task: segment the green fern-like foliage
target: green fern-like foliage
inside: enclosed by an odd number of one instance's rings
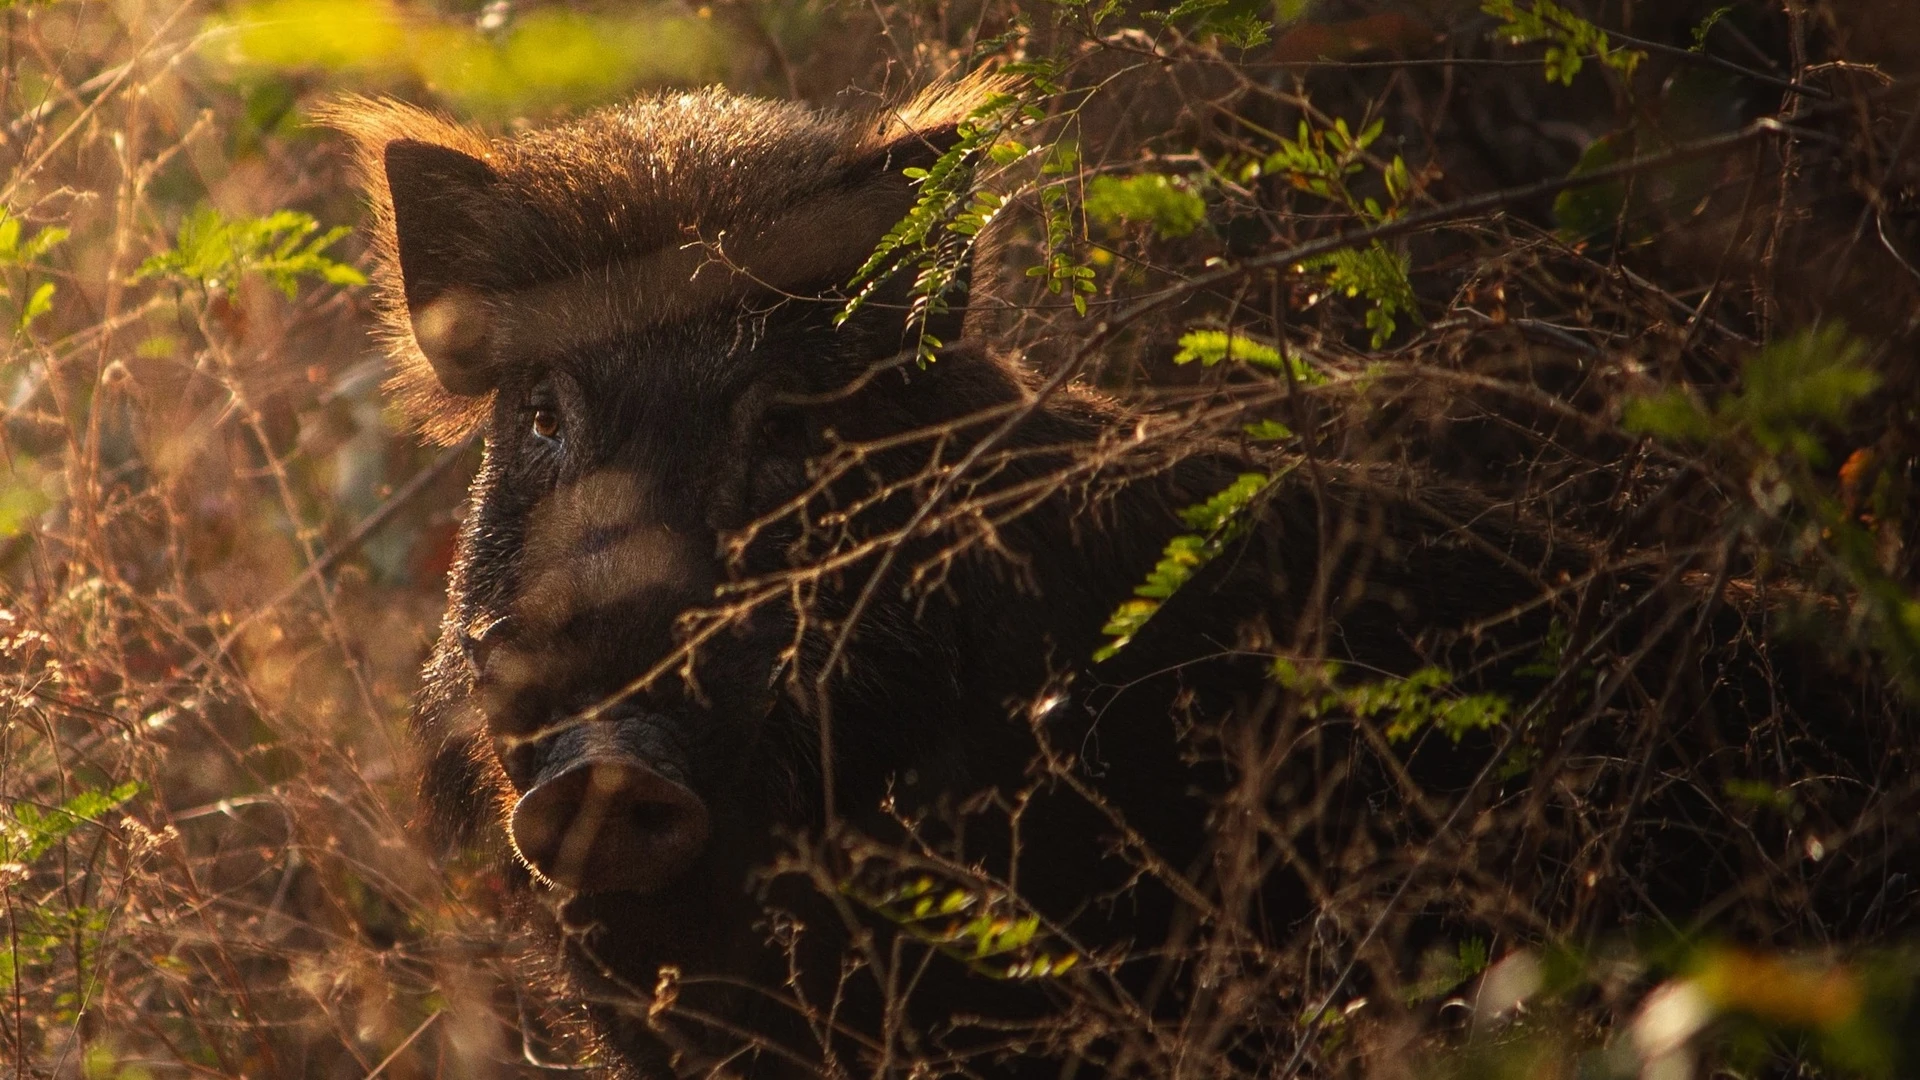
[[[1205,223],[1206,202],[1184,182],[1157,173],[1126,177],[1100,176],[1089,182],[1083,207],[1089,218],[1108,226],[1126,223],[1147,223],[1163,240],[1188,236]]]
[[[917,328],[918,353],[924,364],[943,343],[927,331],[929,321],[949,310],[949,300],[976,239],[1007,201],[1001,195],[973,190],[974,168],[984,155],[998,164],[1010,164],[1028,151],[1008,134],[1018,126],[1038,120],[1044,115],[1019,93],[990,94],[958,127],[955,141],[930,166],[903,169],[903,174],[917,186],[916,204],[882,238],[848,284],[854,293],[834,318],[838,326],[858,312],[884,283],[902,273],[912,273],[910,325]],[[1028,92],[1036,92],[1051,85],[1043,76],[1030,81]]]
[[[80,791],[58,806],[43,808],[24,801],[14,803],[9,818],[0,816],[0,863],[28,864],[39,858],[61,840],[84,824],[96,823],[101,816],[134,798],[143,789],[138,782],[130,781],[109,789]]]
[[[1550,0],[1536,0],[1524,9],[1514,0],[1486,0],[1481,4],[1482,11],[1505,20],[1495,31],[1515,45],[1539,41],[1548,43],[1544,58],[1544,71],[1547,81],[1570,85],[1583,67],[1585,59],[1591,57],[1626,76],[1631,76],[1646,54],[1639,50],[1615,48],[1603,30]]]
[[[1277,148],[1261,163],[1261,172],[1285,175],[1295,188],[1350,206],[1356,205],[1346,186],[1348,178],[1365,172],[1365,151],[1384,131],[1384,121],[1376,121],[1354,134],[1344,119],[1337,119],[1331,128],[1315,130],[1302,119],[1295,139],[1279,138]]]
[[[1275,8],[1261,0],[1183,0],[1170,10],[1146,12],[1146,17],[1163,23],[1185,27],[1189,35],[1200,38],[1214,38],[1229,46],[1244,49],[1255,48],[1268,42],[1274,22]]]
[[[1490,965],[1491,955],[1487,940],[1477,937],[1471,937],[1459,942],[1453,950],[1437,946],[1422,954],[1417,981],[1403,989],[1401,998],[1410,1004],[1437,998],[1484,971]]]
[[[67,240],[70,234],[66,228],[55,226],[40,227],[31,237],[23,237],[22,221],[0,207],[0,269],[31,267],[54,248]],[[23,332],[38,318],[50,310],[56,287],[52,281],[41,281],[25,291],[24,298],[16,301],[15,328]],[[13,288],[0,277],[0,297],[13,298]]]
[[[1195,329],[1183,334],[1173,359],[1176,364],[1199,362],[1205,367],[1213,367],[1228,359],[1268,371],[1287,374],[1293,381],[1306,385],[1324,384],[1327,378],[1293,353],[1283,354],[1276,346],[1242,333],[1215,329]]]
[[[1026,270],[1027,276],[1041,279],[1050,293],[1069,296],[1077,314],[1084,316],[1087,311],[1087,297],[1096,290],[1094,269],[1079,258],[1076,251],[1076,231],[1066,179],[1076,176],[1079,165],[1078,153],[1071,145],[1061,144],[1054,147],[1042,169],[1042,181],[1038,192],[1045,234],[1043,262]]]
[[[1469,733],[1499,726],[1510,716],[1511,702],[1497,694],[1459,694],[1451,692],[1451,675],[1441,667],[1423,667],[1402,678],[1390,678],[1350,685],[1339,684],[1340,666],[1332,663],[1302,663],[1283,657],[1274,659],[1269,674],[1279,685],[1299,696],[1304,712],[1312,717],[1341,713],[1385,722],[1384,733],[1390,742],[1407,742],[1430,727],[1457,743]]]
[[[69,230],[55,225],[39,229],[30,237],[23,238],[23,225],[21,219],[0,208],[0,267],[25,265],[38,259],[69,237]]]
[[[1096,661],[1104,661],[1121,651],[1173,595],[1245,530],[1245,512],[1255,498],[1271,484],[1275,477],[1259,473],[1246,473],[1211,498],[1181,511],[1182,520],[1192,532],[1178,535],[1168,542],[1161,557],[1142,584],[1134,588],[1134,596],[1117,607],[1101,632],[1110,639],[1093,654]]]
[[[1688,51],[1698,54],[1705,52],[1707,38],[1714,26],[1734,11],[1734,4],[1724,4],[1711,12],[1692,30],[1692,43]]]
[[[1742,389],[1707,406],[1685,389],[1677,388],[1629,402],[1624,419],[1626,428],[1671,439],[1701,442],[1747,438],[1768,454],[1792,453],[1813,464],[1824,464],[1825,454],[1815,426],[1840,420],[1848,410],[1878,388],[1879,376],[1865,364],[1866,348],[1838,323],[1833,323],[1779,342],[1757,352],[1743,367]]]
[[[1364,248],[1343,249],[1302,261],[1302,269],[1322,271],[1328,287],[1350,298],[1361,298],[1369,302],[1364,317],[1366,326],[1371,333],[1371,347],[1379,349],[1396,333],[1401,318],[1417,318],[1418,310],[1410,279],[1411,263],[1408,256],[1376,242]]]
[[[23,800],[14,803],[7,814],[0,814],[0,888],[9,888],[32,873],[32,867],[83,825],[98,825],[103,816],[137,796],[144,789],[140,783],[131,781],[109,788],[84,788],[56,806],[40,806]],[[18,895],[11,907],[9,947],[0,948],[0,990],[44,977],[43,969],[69,950],[81,948],[91,952],[106,934],[113,912],[86,903],[67,906],[21,902]]]
[[[966,965],[977,974],[1004,980],[1028,980],[1060,977],[1080,964],[1082,958],[1069,947],[1049,940],[1039,916],[1024,910],[1013,896],[1002,891],[952,883],[923,872],[884,882],[845,881],[840,885],[840,892],[900,927],[907,935]]]
[[[146,259],[136,271],[133,279],[174,279],[208,289],[232,289],[246,273],[259,273],[289,298],[295,296],[301,277],[314,277],[334,285],[355,286],[367,283],[360,271],[325,255],[325,250],[352,231],[344,225],[320,233],[318,222],[309,214],[285,209],[263,217],[228,218],[212,207],[202,207],[180,225],[174,249]]]
[[[1355,132],[1344,119],[1336,119],[1333,126],[1315,130],[1302,120],[1295,139],[1280,138],[1276,150],[1244,172],[1249,178],[1262,174],[1284,176],[1294,188],[1339,205],[1365,225],[1377,225],[1393,219],[1416,186],[1404,159],[1396,154],[1379,172],[1388,202],[1353,192],[1350,181],[1368,171],[1368,151],[1384,131],[1384,121],[1376,120]],[[1363,248],[1341,250],[1301,262],[1302,270],[1319,273],[1331,291],[1368,302],[1365,320],[1373,348],[1380,348],[1393,336],[1403,319],[1418,320],[1418,306],[1410,280],[1411,266],[1409,258],[1376,241]]]
[[[1845,585],[1855,618],[1910,692],[1920,694],[1920,603],[1898,576],[1883,566],[1874,534],[1832,492],[1822,476],[1828,460],[1825,435],[1880,387],[1880,376],[1867,364],[1869,349],[1835,321],[1773,343],[1751,356],[1742,370],[1742,387],[1708,404],[1689,388],[1677,387],[1629,401],[1622,421],[1625,429],[1704,449],[1743,479],[1763,517],[1789,525],[1799,537],[1796,554],[1813,557]]]

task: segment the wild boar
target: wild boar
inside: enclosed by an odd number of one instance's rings
[[[882,1055],[880,1029],[927,1049],[952,1015],[1044,1012],[1045,994],[930,973],[901,1025],[880,990],[847,990],[843,950],[858,928],[834,927],[833,898],[816,898],[805,945],[766,921],[768,869],[787,848],[833,836],[901,839],[917,821],[954,841],[964,800],[985,793],[1022,806],[1021,833],[969,834],[967,853],[1083,944],[1134,944],[1149,958],[1186,900],[1117,852],[1150,850],[1172,867],[1207,867],[1236,763],[1193,751],[1191,717],[1264,716],[1277,687],[1237,646],[1312,637],[1309,650],[1379,672],[1511,670],[1548,632],[1542,580],[1590,565],[1579,544],[1547,540],[1410,476],[1321,462],[1313,477],[1271,482],[1253,509],[1250,537],[1165,607],[1127,649],[1095,665],[1103,624],[1185,526],[1179,513],[1255,467],[1236,446],[1198,440],[1149,461],[1124,450],[1142,415],[1076,383],[1036,397],[1042,374],[966,338],[963,305],[930,328],[953,345],[920,362],[902,280],[889,283],[843,323],[844,288],[917,195],[904,169],[932,165],[997,83],[947,85],[872,115],[819,111],[712,90],[647,97],[549,129],[493,139],[397,102],[347,101],[329,119],[352,135],[374,211],[384,336],[397,368],[393,390],[433,438],[483,434],[485,447],[416,717],[429,813],[445,836],[497,842],[518,869],[529,917],[553,930],[614,1060],[643,1074],[711,1064],[754,1075],[811,1074],[831,1055]],[[1367,829],[1371,802],[1343,791],[1389,792],[1398,780],[1379,764],[1303,772],[1296,762],[1365,755],[1310,728],[1296,733],[1262,799],[1346,806],[1346,825]],[[1263,925],[1280,928],[1307,910],[1305,882],[1282,867],[1262,871]],[[1463,788],[1486,764],[1480,755],[1439,755],[1433,783]],[[1068,1051],[1026,1043],[995,1052],[1040,1061]],[[993,1042],[951,1033],[946,1061]],[[1505,640],[1463,632],[1506,622]]]

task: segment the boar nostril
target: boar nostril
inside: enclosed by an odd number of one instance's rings
[[[707,809],[697,795],[631,756],[611,754],[578,760],[535,785],[517,802],[509,823],[513,845],[530,867],[546,879],[584,892],[653,891],[669,884],[694,860],[706,842],[709,826]]]

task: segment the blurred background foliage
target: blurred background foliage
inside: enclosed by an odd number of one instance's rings
[[[1314,227],[1362,229],[1488,191],[1578,176],[1729,133],[1776,112],[1813,133],[1784,163],[1730,177],[1720,155],[1525,196],[1441,246],[1384,239],[1260,281],[1289,321],[1238,331],[1239,295],[1113,340],[1102,384],[1174,405],[1214,378],[1257,407],[1235,431],[1277,444],[1314,425],[1273,387],[1392,387],[1410,371],[1456,388],[1484,375],[1459,360],[1501,334],[1491,369],[1621,435],[1618,475],[1671,468],[1700,479],[1698,534],[1738,538],[1745,570],[1786,569],[1821,599],[1798,614],[1842,657],[1878,656],[1895,678],[1920,670],[1913,564],[1915,241],[1912,84],[1920,23],[1902,2],[1696,5],[1192,0],[1166,8],[1084,0],[726,0],[656,4],[357,0],[6,0],[0,221],[0,879],[0,1050],[17,1076],[509,1076],[578,1068],[577,1017],[544,997],[486,852],[432,858],[416,837],[402,721],[437,624],[473,446],[424,447],[382,403],[383,360],[367,336],[362,211],[334,139],[304,123],[309,108],[339,92],[394,93],[506,133],[647,89],[708,84],[853,108],[990,60],[1032,78],[1039,121],[992,148],[1007,192],[965,206],[1020,215],[1009,266],[1034,292],[1007,306],[999,330],[1047,365],[1082,324],[1158,283],[1297,243]],[[1919,960],[1897,937],[1723,944],[1703,930],[1656,944],[1623,928],[1566,942],[1543,913],[1530,940],[1461,938],[1415,954],[1402,984],[1294,1014],[1318,1075],[1467,1076],[1915,1075]],[[1748,780],[1712,791],[1791,861],[1820,861],[1853,823],[1811,824],[1792,786]],[[1920,867],[1910,862],[1865,900],[1867,925],[1911,927]],[[1614,490],[1544,466],[1535,482],[1578,522]],[[1839,226],[1795,249],[1793,233],[1727,224],[1755,207]],[[1486,475],[1534,473],[1499,453],[1484,416],[1468,418]],[[1579,380],[1535,374],[1525,340],[1582,358]],[[1379,699],[1427,718],[1446,674]],[[1446,403],[1399,400],[1378,415],[1451,424]],[[1737,235],[1769,250],[1765,266],[1732,259]]]
[[[727,41],[706,7],[690,15],[675,7],[622,5],[600,12],[547,8],[517,13],[506,3],[491,4],[475,17],[458,18],[419,4],[406,6],[387,0],[266,0],[238,5],[208,23],[213,53],[239,71],[270,79],[285,72],[303,72],[383,91],[425,90],[463,115],[497,121],[608,102],[639,87],[710,83],[726,73]]]

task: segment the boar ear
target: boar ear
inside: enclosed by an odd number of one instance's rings
[[[962,140],[959,123],[946,123],[918,130],[889,132],[889,140],[866,150],[848,169],[848,190],[857,192],[865,207],[870,232],[841,276],[842,282],[867,260],[883,235],[910,212],[923,191],[919,180],[904,174],[907,169],[927,170]],[[954,342],[963,334],[972,290],[974,255],[968,255],[946,295],[946,311],[929,319],[925,331],[941,341]],[[878,319],[883,311],[904,312],[911,304],[912,272],[896,272],[893,279],[880,285],[866,306],[869,319]]]
[[[488,278],[488,253],[501,225],[496,173],[485,161],[445,146],[408,139],[388,141],[382,155],[393,210],[396,251],[404,296],[415,338],[443,388],[456,395],[480,395],[493,388],[494,376],[489,364],[490,317],[482,293]]]
[[[1017,80],[981,70],[956,81],[939,83],[883,111],[860,140],[849,160],[848,188],[862,193],[872,215],[886,218],[861,256],[862,263],[879,236],[905,216],[922,194],[921,182],[904,174],[909,169],[932,169],[939,159],[960,144],[968,125],[994,123],[983,117],[999,108],[1016,105],[1011,95],[1019,85]],[[948,299],[948,311],[928,324],[928,332],[946,342],[958,341],[976,322],[974,311],[986,309],[988,282],[974,273],[976,266],[991,266],[996,259],[991,252],[1001,244],[1000,229],[990,228],[977,237]],[[911,275],[896,275],[900,279],[885,286],[878,298],[905,307]]]
[[[890,173],[903,187],[908,179],[899,175],[904,168],[928,168],[961,141],[961,129],[971,123],[991,123],[979,117],[993,104],[1013,105],[1009,94],[1019,85],[1017,80],[981,70],[958,80],[937,83],[879,113],[875,124],[861,140],[854,171],[866,170],[870,177]]]
[[[959,123],[949,123],[924,129],[900,132],[880,145],[867,149],[863,158],[855,163],[849,174],[855,183],[873,183],[889,179],[904,187],[910,184],[903,171],[910,168],[929,169],[960,141]]]

